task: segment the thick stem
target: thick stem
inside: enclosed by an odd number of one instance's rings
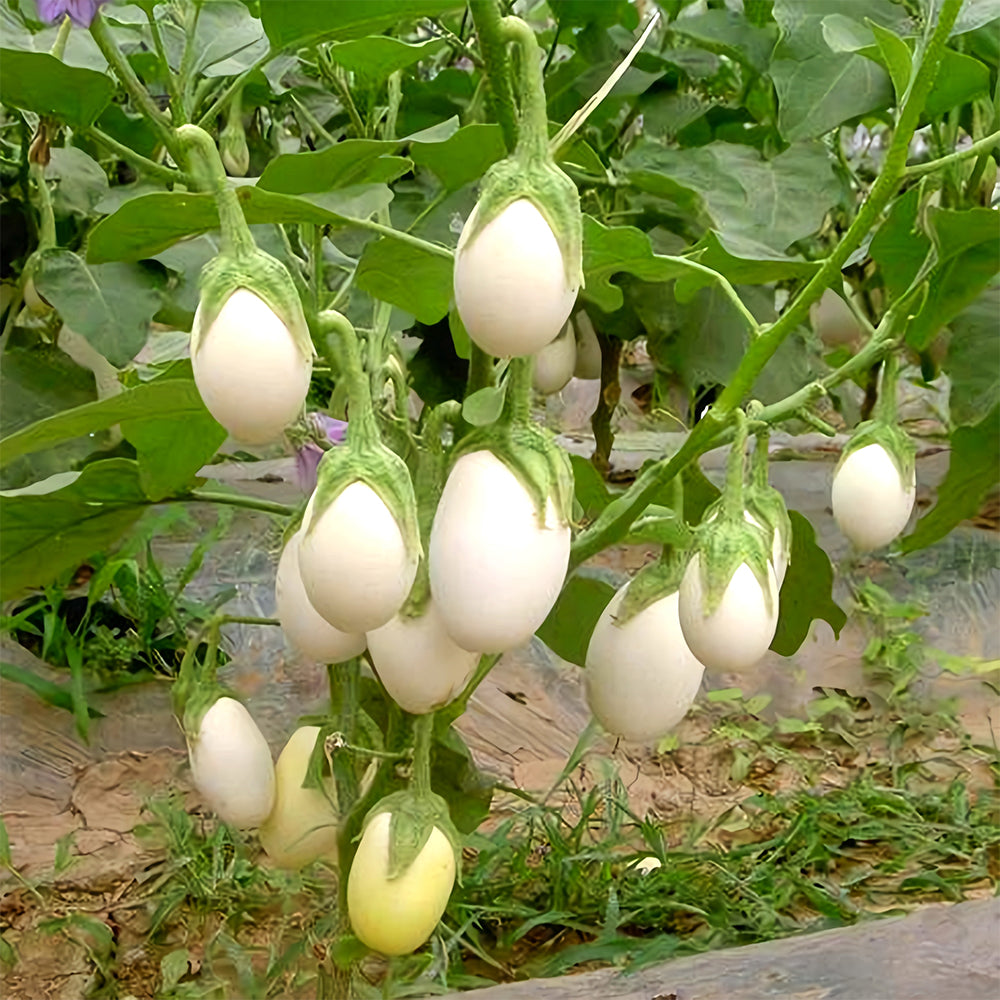
[[[136,106],[149,121],[165,147],[178,159],[180,149],[176,134],[172,129],[166,115],[158,108],[115,41],[99,9],[92,20],[90,28],[91,34],[103,55],[124,87],[129,93]]]
[[[914,178],[946,168],[971,157],[980,155],[991,151],[1000,144],[1000,129],[962,149],[945,156],[931,160],[927,162],[906,167],[904,173],[907,178]]]
[[[467,380],[464,396],[466,398],[478,390],[494,385],[494,367],[493,358],[474,343],[470,341],[470,353]]]
[[[874,408],[874,416],[880,423],[889,424],[895,424],[897,417],[898,354],[892,350],[886,357],[883,363],[881,385],[878,391],[878,398]]]
[[[201,502],[240,507],[246,509],[254,510],[286,517],[290,517],[297,513],[297,508],[289,505],[239,494],[217,493],[210,491],[196,491],[179,497],[169,498],[157,502]]]
[[[57,241],[53,207],[51,197],[44,174],[43,164],[32,162],[29,168],[30,174],[35,183],[37,194],[36,202],[39,214],[39,237],[38,250],[44,250],[55,246]]]
[[[485,68],[485,76],[489,83],[493,116],[500,125],[508,152],[514,151],[517,140],[517,118],[511,79],[509,54],[503,28],[503,20],[498,0],[469,0],[469,8],[472,15]]]
[[[532,381],[534,362],[533,356],[528,355],[511,358],[508,370],[504,415],[511,426],[528,426],[531,422]]]
[[[235,190],[230,183],[214,140],[207,132],[195,125],[183,125],[177,131],[177,135],[190,163],[192,172],[201,179],[202,185],[214,195],[219,215],[223,252],[238,257],[251,255],[257,253],[257,247],[245,218]]]
[[[751,466],[751,478],[753,486],[758,489],[767,489],[769,485],[768,475],[769,445],[769,432],[765,430],[757,433],[754,453]]]
[[[835,249],[782,316],[751,343],[737,371],[712,408],[693,429],[679,450],[668,460],[653,466],[640,476],[628,491],[605,509],[592,525],[579,535],[573,546],[570,565],[572,569],[624,535],[629,525],[650,502],[658,490],[699,455],[710,448],[729,421],[729,416],[751,390],[760,372],[793,329],[806,318],[810,306],[837,277],[846,261],[877,221],[883,209],[902,181],[909,145],[921,111],[936,77],[946,42],[963,0],[944,0],[937,24],[903,109],[881,172],[855,219]]]
[[[727,461],[725,487],[723,497],[724,511],[727,516],[742,523],[744,508],[745,455],[747,435],[747,419],[741,408],[734,411],[734,436]]]
[[[416,717],[413,728],[414,734],[414,749],[412,786],[417,796],[422,797],[429,795],[431,791],[431,749],[433,738],[434,722],[435,714],[431,712]]]
[[[138,170],[167,183],[182,183],[189,187],[195,186],[192,176],[185,172],[153,161],[129,148],[95,126],[92,126],[86,130],[85,134],[107,148],[118,156],[124,161],[129,163]]]
[[[340,376],[345,381],[349,404],[350,431],[352,440],[363,446],[378,443],[380,439],[374,412],[369,382],[363,368],[357,335],[351,323],[341,314],[330,309],[321,313],[318,318],[319,327],[323,338],[332,336],[336,344],[335,348]]]
[[[599,397],[590,421],[595,441],[595,449],[591,458],[592,463],[603,476],[610,469],[610,456],[614,441],[612,422],[614,413],[620,401],[621,392],[620,377],[620,362],[624,343],[618,337],[609,337],[598,331],[597,336],[601,351],[601,381]]]
[[[522,19],[515,17],[505,17],[502,22],[502,29],[505,37],[518,46],[520,58],[520,112],[518,123],[517,153],[533,159],[548,160],[550,156],[549,150],[547,106],[544,87],[542,64],[542,53],[533,30]]]

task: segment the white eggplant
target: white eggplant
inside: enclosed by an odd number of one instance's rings
[[[915,502],[915,473],[904,483],[896,463],[882,445],[873,443],[852,451],[843,459],[834,476],[831,495],[834,518],[843,534],[862,552],[878,549],[892,542],[906,527]]]

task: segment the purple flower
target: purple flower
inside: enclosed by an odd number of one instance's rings
[[[71,21],[83,28],[89,28],[99,7],[108,0],[38,0],[38,15],[47,25],[60,20],[68,13]]]
[[[303,492],[310,493],[315,489],[317,482],[317,471],[319,463],[327,449],[315,441],[308,441],[296,450],[296,478]],[[345,440],[349,423],[318,413],[307,414],[307,422],[318,438],[324,438],[333,445],[342,444]]]

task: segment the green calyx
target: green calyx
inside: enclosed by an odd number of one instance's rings
[[[312,518],[306,529],[307,533],[317,523],[320,517],[346,488],[357,481],[369,486],[389,510],[398,525],[408,554],[411,558],[419,559],[422,552],[415,495],[408,468],[403,460],[379,441],[352,441],[350,436],[345,444],[327,451],[320,461],[317,472],[317,486],[314,494]]]
[[[288,330],[294,342],[304,357],[311,358],[315,353],[302,305],[293,281],[284,264],[260,249],[255,247],[235,253],[222,252],[202,269],[200,280],[201,300],[196,322],[192,329],[191,351],[197,352],[202,340],[233,293],[239,289],[245,289],[257,296],[275,313]]]
[[[623,626],[652,605],[676,592],[679,588],[690,554],[687,549],[665,548],[660,559],[642,568],[631,581],[616,615],[616,625]]]
[[[770,485],[768,477],[768,434],[758,434],[756,447],[752,461],[750,482],[744,489],[744,502],[747,510],[768,533],[770,548],[769,553],[773,554],[773,539],[777,533],[783,553],[791,553],[792,528],[786,505],[780,492]]]
[[[883,421],[877,418],[858,425],[844,448],[837,467],[838,471],[849,455],[869,445],[878,444],[885,450],[898,470],[901,482],[905,487],[912,482],[915,471],[916,447],[912,440],[898,424]]]
[[[475,222],[467,238],[470,245],[485,227],[515,201],[527,199],[536,207],[553,232],[562,253],[567,287],[583,287],[582,248],[582,218],[578,191],[574,183],[555,163],[549,154],[529,153],[519,147],[511,156],[493,165],[485,176],[477,204]]]
[[[704,520],[695,531],[696,541],[693,554],[700,556],[700,570],[704,601],[702,612],[706,618],[716,611],[736,571],[745,563],[749,566],[762,589],[768,613],[773,613],[771,591],[769,580],[774,571],[769,566],[772,540],[766,529],[747,522],[742,512],[736,513],[729,509],[724,497],[706,510]]]
[[[453,450],[452,463],[467,454],[479,451],[490,451],[514,474],[531,498],[540,524],[545,524],[546,505],[551,498],[561,524],[571,524],[574,493],[574,482],[572,468],[567,455],[555,442],[550,433],[534,424],[507,424],[502,419],[496,423],[476,430],[466,436]]]
[[[461,872],[461,838],[452,822],[446,801],[436,793],[428,792],[418,795],[408,789],[388,795],[377,803],[365,817],[362,834],[372,820],[382,813],[391,813],[390,827],[388,879],[392,880],[403,876],[422,851],[436,826],[447,837],[453,848],[456,864],[456,874]]]

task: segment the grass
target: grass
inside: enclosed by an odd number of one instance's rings
[[[559,975],[609,965],[631,970],[673,957],[855,923],[934,901],[956,901],[995,893],[1000,873],[1000,759],[996,747],[977,745],[961,730],[953,704],[929,701],[919,681],[928,663],[942,659],[912,628],[922,608],[893,602],[884,592],[866,585],[856,596],[870,629],[864,693],[819,687],[802,718],[774,715],[767,696],[745,699],[737,688],[712,692],[643,768],[661,772],[663,788],[687,788],[683,802],[658,806],[658,817],[639,816],[629,790],[639,765],[621,753],[585,756],[568,782],[544,803],[501,793],[488,822],[465,842],[463,875],[437,933],[420,953],[388,962],[368,955],[349,934],[338,933],[334,873],[320,867],[293,874],[261,868],[254,839],[187,813],[178,798],[152,802],[142,836],[154,839],[164,857],[114,899],[86,909],[69,905],[52,886],[23,885],[20,889],[47,918],[40,931],[76,941],[93,972],[90,995],[114,998],[343,998],[354,962],[352,994],[360,998],[434,995],[508,980]],[[943,669],[966,675],[965,684],[989,683],[981,662],[948,657]],[[128,947],[141,947],[148,957],[142,977],[126,971]],[[16,969],[18,957],[8,937],[0,938],[0,959]],[[662,864],[647,874],[632,866],[650,855]]]

